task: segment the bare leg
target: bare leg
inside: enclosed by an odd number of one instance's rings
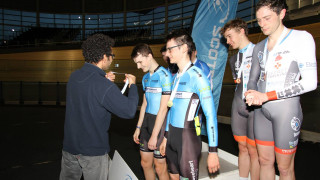
[[[171,174],[170,172],[170,180],[179,180],[179,174]]]
[[[153,152],[144,152],[140,151],[141,159],[141,165],[143,169],[145,177],[146,180],[155,180],[155,175],[153,167]]]
[[[250,176],[251,180],[259,180],[260,169],[260,165],[259,162],[257,149],[256,147],[249,144],[247,144],[248,152],[249,150],[250,160]]]
[[[276,158],[278,167],[280,174],[280,180],[295,180],[294,165],[294,161],[295,153],[293,154],[281,154],[276,152]]]
[[[274,169],[275,155],[274,146],[266,146],[257,144],[257,148],[259,156],[260,170],[260,179],[263,180],[270,180],[275,179],[275,167]]]
[[[166,159],[165,158],[161,159],[158,159],[154,158],[154,162],[156,171],[158,176],[160,180],[169,180],[169,175],[167,169]]]
[[[239,153],[238,163],[239,165],[239,173],[240,177],[247,178],[249,176],[250,164],[250,158],[246,142],[240,141],[239,143],[238,141]]]

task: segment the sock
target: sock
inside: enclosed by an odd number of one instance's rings
[[[244,177],[239,177],[239,180],[248,180],[250,178]]]

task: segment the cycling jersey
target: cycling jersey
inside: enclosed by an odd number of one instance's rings
[[[207,120],[206,122],[208,135],[209,148],[210,152],[216,150],[218,143],[217,120],[216,112],[215,110],[212,92],[210,88],[210,85],[208,80],[201,70],[195,66],[191,66],[180,78],[179,84],[175,95],[173,101],[173,105],[170,109],[168,114],[167,121],[166,131],[168,131],[169,124],[174,127],[181,128],[185,128],[186,122],[193,121],[197,113],[200,103]],[[174,82],[172,86],[172,90],[177,84],[177,73],[174,77]],[[192,99],[190,98],[195,95],[199,96],[197,100],[197,98]]]
[[[237,86],[238,89],[240,85],[243,87],[241,87],[242,91],[237,91],[236,89],[236,93],[242,93],[240,94],[243,100],[244,96],[244,94],[247,90],[247,86],[249,79],[252,61],[252,55],[253,49],[255,45],[251,43],[250,42],[247,46],[240,50],[239,51],[238,53],[229,59],[231,69],[233,78],[234,80],[239,79],[241,79],[241,84],[239,84]]]
[[[291,154],[295,152],[299,137],[302,120],[303,119],[299,95],[310,91],[316,89],[317,85],[317,70],[315,52],[315,44],[312,36],[305,31],[289,30],[285,27],[277,42],[271,51],[267,50],[268,39],[266,39],[255,46],[253,53],[252,68],[248,85],[248,89],[252,89],[267,93],[268,101],[262,105],[262,108],[255,111],[254,135],[258,144],[269,146],[275,146],[275,151],[282,154]]]
[[[284,33],[275,46],[272,51],[268,52],[266,45],[268,41],[268,38],[256,45],[253,53],[256,60],[252,62],[252,69],[250,75],[250,79],[248,83],[248,89],[258,90],[257,82],[260,80],[261,86],[260,85],[261,92],[267,92],[269,100],[282,99],[299,95],[317,88],[317,67],[315,53],[315,44],[312,36],[307,31],[290,30],[289,34]],[[284,32],[288,31],[285,27]]]
[[[170,73],[164,68],[160,66],[158,66],[155,70],[153,74],[148,73],[143,76],[142,82],[143,88],[147,102],[146,113],[157,115],[160,107],[161,96],[164,95],[170,95],[171,93],[171,87],[172,77]]]

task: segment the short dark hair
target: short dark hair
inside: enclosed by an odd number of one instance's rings
[[[187,44],[188,50],[188,54],[191,59],[192,50],[192,46],[193,40],[189,33],[185,30],[184,29],[180,29],[178,30],[174,30],[167,35],[166,40],[167,42],[172,39],[179,45],[186,44]]]
[[[196,51],[196,45],[193,41],[191,48],[192,51]]]
[[[136,58],[140,53],[141,55],[146,57],[147,56],[150,54],[151,54],[153,58],[153,54],[152,50],[148,44],[142,43],[140,43],[136,45],[132,51],[131,56],[132,59]]]
[[[114,46],[114,40],[108,36],[103,34],[95,34],[93,35],[88,37],[82,44],[82,51],[85,61],[89,63],[95,63],[95,64],[102,60],[104,55],[109,56],[111,56],[112,50],[112,48],[110,47]]]
[[[224,35],[225,33],[228,29],[233,29],[237,31],[238,32],[240,32],[241,29],[244,29],[245,35],[248,36],[248,30],[247,23],[243,20],[239,18],[238,18],[231,20],[225,24],[221,30],[220,31],[221,35],[225,36]]]
[[[160,52],[161,53],[166,52],[166,45],[165,45],[161,47]]]
[[[262,7],[266,6],[268,7],[278,15],[280,14],[281,10],[286,9],[287,11],[288,7],[285,0],[261,0],[257,3],[256,7],[256,11],[257,11]]]

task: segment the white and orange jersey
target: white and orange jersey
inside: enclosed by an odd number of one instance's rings
[[[282,99],[299,95],[316,89],[317,85],[317,68],[315,52],[315,43],[312,35],[305,31],[283,29],[282,34],[271,51],[267,50],[268,39],[266,39],[256,45],[253,54],[252,67],[250,75],[250,79],[248,85],[248,89],[258,89],[257,85],[258,79],[265,85],[258,91],[267,92],[269,100]]]

